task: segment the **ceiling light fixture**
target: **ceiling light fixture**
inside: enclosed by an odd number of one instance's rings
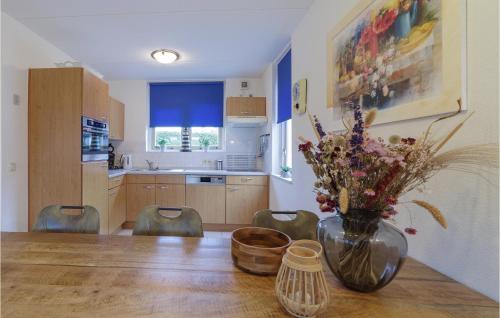
[[[160,50],[156,50],[151,53],[151,57],[158,62],[164,64],[168,64],[172,63],[176,61],[180,58],[180,55],[176,51],[164,49],[158,49]]]

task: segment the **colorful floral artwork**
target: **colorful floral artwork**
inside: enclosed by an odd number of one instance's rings
[[[386,121],[412,118],[452,111],[455,103],[433,107],[426,106],[426,110],[419,109],[419,102],[437,97],[445,93],[445,72],[449,67],[444,62],[443,40],[446,36],[443,31],[444,17],[442,13],[443,0],[378,0],[369,2],[367,6],[340,30],[330,35],[329,74],[329,106],[340,106],[349,101],[359,104],[364,109],[376,108],[380,111],[395,111],[400,113],[396,116],[385,116]],[[461,97],[460,87],[451,101]],[[410,105],[414,107],[405,107],[404,114],[397,108]],[[456,52],[459,56],[462,52]]]

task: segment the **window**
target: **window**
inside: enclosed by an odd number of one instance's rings
[[[185,151],[201,149],[223,149],[223,122],[224,88],[224,82],[168,82],[166,83],[150,83],[150,113],[149,150],[178,150]],[[191,148],[185,142],[183,147],[182,138],[187,135]]]
[[[279,132],[280,141],[279,139],[280,145],[280,167],[282,171],[286,168],[291,169],[292,167],[292,150],[293,152],[292,145],[292,120],[288,120],[278,124],[279,128]]]
[[[193,127],[188,129],[192,150],[220,150],[224,148],[222,146],[223,142],[223,128],[215,127]],[[156,127],[151,129],[150,150],[180,150],[182,143],[182,127]]]
[[[277,159],[274,164],[275,172],[286,178],[291,178],[292,158],[293,151],[292,146],[292,76],[291,50],[288,50],[277,64],[276,93],[277,98],[276,103],[276,127],[275,131],[277,135],[276,139],[278,152],[277,153]]]

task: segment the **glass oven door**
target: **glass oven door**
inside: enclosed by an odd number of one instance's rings
[[[83,117],[82,124],[82,161],[93,161],[108,160],[108,147],[109,137],[108,135],[107,124],[93,120]]]

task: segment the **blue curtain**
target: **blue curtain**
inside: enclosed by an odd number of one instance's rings
[[[292,105],[292,69],[291,50],[289,50],[279,63],[277,68],[278,74],[278,101],[277,120],[277,124],[287,120],[291,119]]]
[[[224,82],[169,82],[167,83],[150,83],[150,127],[223,127]]]

